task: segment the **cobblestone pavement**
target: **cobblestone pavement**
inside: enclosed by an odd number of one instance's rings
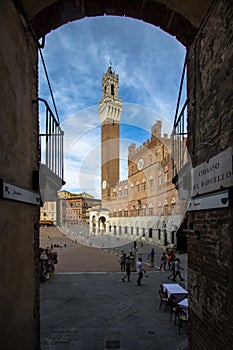
[[[66,248],[55,248],[58,252],[58,262],[55,275],[50,279],[41,284],[41,350],[105,350],[109,349],[132,350],[164,350],[170,348],[177,350],[188,350],[187,339],[187,324],[182,329],[178,336],[178,329],[173,320],[169,321],[169,311],[165,312],[163,307],[159,311],[159,302],[158,289],[160,284],[168,281],[167,276],[169,272],[160,272],[157,268],[152,269],[147,266],[149,277],[143,279],[143,287],[136,286],[137,272],[132,273],[132,283],[122,282],[122,273],[119,266],[119,256],[101,249],[82,246],[71,241],[56,229],[41,229],[41,246],[46,246],[48,242],[67,244]],[[149,246],[145,245],[141,249],[143,260],[147,260]],[[161,251],[157,251],[156,264],[159,260]],[[186,255],[182,254],[183,266],[186,262]],[[185,282],[186,284],[186,271],[184,271]],[[130,245],[123,247],[128,250]]]

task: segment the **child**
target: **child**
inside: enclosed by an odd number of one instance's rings
[[[164,272],[166,270],[166,266],[167,258],[165,253],[163,253],[160,261],[160,272],[163,268]]]

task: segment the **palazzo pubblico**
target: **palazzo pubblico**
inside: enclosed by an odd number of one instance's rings
[[[182,233],[181,227],[185,225],[185,219],[186,201],[179,199],[178,191],[172,183],[174,162],[172,158],[172,139],[167,134],[161,135],[162,121],[157,121],[151,128],[151,137],[137,148],[135,144],[131,144],[128,149],[128,178],[119,182],[120,156],[119,152],[120,132],[120,119],[122,111],[122,100],[118,98],[119,77],[110,65],[102,80],[102,99],[99,104],[99,114],[101,125],[101,152],[102,158],[101,167],[102,189],[102,208],[90,208],[90,235],[100,235],[107,234],[149,242],[161,246],[177,246],[181,250],[186,250],[186,243]]]

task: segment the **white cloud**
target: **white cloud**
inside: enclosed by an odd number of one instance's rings
[[[185,52],[181,44],[174,38],[157,28],[138,20],[127,18],[104,16],[106,17],[86,18],[66,25],[47,35],[45,48],[43,51],[63,130],[65,131],[65,171],[66,189],[80,192],[85,191],[96,195],[100,181],[100,125],[98,113],[98,104],[102,96],[101,81],[103,75],[111,61],[116,72],[119,76],[119,98],[123,99],[122,130],[122,144],[127,145],[121,148],[122,158],[127,158],[127,148],[130,141],[134,142],[150,135],[151,127],[157,120],[163,120],[164,132],[170,134],[174,116]],[[40,64],[40,97],[45,98],[52,107],[52,103],[43,70]],[[130,134],[127,133],[127,124]]]

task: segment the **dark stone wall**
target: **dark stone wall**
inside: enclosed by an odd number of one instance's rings
[[[188,145],[193,167],[207,160],[214,155],[233,145],[233,138],[232,134],[233,124],[232,86],[233,66],[232,48],[233,36],[232,26],[233,22],[233,10],[232,1],[215,1],[194,41],[188,49],[188,94],[190,98],[188,124],[189,136]],[[188,238],[189,297],[190,305],[190,320],[189,324],[190,336],[190,350],[228,349],[232,347],[233,337],[233,324],[232,320],[233,308],[233,240],[232,236],[233,228],[233,208],[226,209],[206,210],[187,214],[191,229]]]
[[[32,103],[33,99],[37,98],[37,72],[38,68],[37,47],[30,33],[25,27],[13,1],[0,1],[0,20],[1,24],[0,39],[1,43],[0,50],[0,74],[1,78],[0,105],[0,177],[10,183],[28,190],[36,189],[33,180],[33,172],[38,170],[39,164],[38,126],[37,105]],[[39,220],[39,206],[4,199],[0,199],[0,225],[1,239],[0,243],[1,251],[0,257],[1,277],[0,300],[0,316],[1,334],[0,347],[5,350],[20,349],[39,349],[39,310],[38,245],[39,232],[37,224]]]

